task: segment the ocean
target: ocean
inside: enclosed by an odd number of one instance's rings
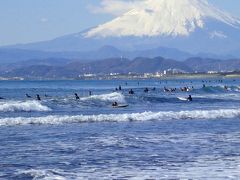
[[[5,98],[0,100],[0,179],[146,179],[240,179],[240,79],[184,79],[162,80],[158,79],[148,80],[109,80],[63,81],[0,81],[0,97]],[[124,108],[112,108],[112,102],[129,106]],[[190,94],[194,101],[185,101]],[[189,87],[186,92],[179,89],[182,87]],[[40,94],[41,102],[36,99],[36,94]],[[74,93],[78,93],[79,99],[76,99]],[[131,88],[135,94],[128,93]],[[164,88],[168,90],[173,89],[173,91],[165,92]],[[115,90],[121,86],[122,90]],[[88,95],[90,90],[93,95]],[[148,92],[143,91],[148,88]]]

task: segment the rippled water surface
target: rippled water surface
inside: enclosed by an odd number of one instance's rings
[[[107,81],[0,81],[0,97],[5,98],[0,100],[0,179],[7,179],[142,179],[240,179],[240,79],[210,79],[206,80],[159,80],[119,81],[115,80]],[[112,108],[111,104],[116,101],[120,104],[129,104],[127,108]],[[170,88],[178,88],[175,92],[164,92],[163,87]],[[189,94],[193,96],[193,101],[189,102],[180,99],[186,98]],[[191,87],[189,92],[182,92],[179,87]],[[133,89],[134,95],[128,95],[128,89]],[[123,91],[114,91],[120,84]],[[78,93],[80,100],[75,100],[74,93]],[[40,95],[41,101],[36,100],[36,94]],[[147,94],[143,92],[146,87],[150,90]],[[27,99],[26,93],[32,97]],[[89,97],[89,91],[93,93]]]

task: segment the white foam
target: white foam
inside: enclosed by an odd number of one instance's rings
[[[34,111],[51,111],[51,109],[46,106],[42,105],[40,102],[36,101],[2,101],[4,102],[0,102],[0,112],[8,112],[23,111],[27,112]]]
[[[124,95],[120,93],[116,92],[112,93],[106,94],[97,95],[93,95],[88,97],[84,97],[79,100],[84,100],[82,101],[90,100],[97,100],[111,102],[115,102],[115,101],[120,103],[124,103],[126,102],[125,99]]]
[[[85,115],[69,116],[70,115],[60,116],[54,115],[42,117],[31,117],[25,118],[27,117],[5,118],[0,118],[0,126],[12,126],[17,125],[40,124],[55,124],[70,123],[93,122],[115,122],[134,121],[138,121],[161,120],[170,120],[174,119],[178,120],[185,119],[207,119],[230,118],[240,117],[240,109],[220,109],[216,110],[201,110],[185,111],[173,112],[175,111],[149,112],[138,113],[112,114],[89,115]]]
[[[21,175],[26,174],[24,175],[29,175],[35,179],[45,179],[47,180],[52,179],[59,180],[63,180],[68,179],[64,177],[65,174],[63,174],[62,176],[62,171],[56,170],[43,170],[29,169],[31,170],[19,171],[17,174],[17,175]],[[67,175],[69,176],[69,174],[66,174]]]
[[[136,180],[141,179],[159,179],[160,176],[164,179],[239,179],[240,165],[239,167],[240,157],[229,157],[217,159],[212,156],[198,156],[200,157],[195,157],[194,161],[191,161],[183,163],[177,163],[171,162],[166,161],[165,165],[158,166],[157,164],[145,164],[145,167],[141,166],[137,167],[129,165],[129,167],[117,166],[114,160],[107,164],[109,168],[100,168],[96,166],[81,166],[81,168],[76,168],[68,172],[64,171],[60,169],[44,169],[42,170],[38,169],[34,169],[23,171],[19,171],[16,175],[29,175],[33,177],[33,179],[46,179],[44,180],[54,179],[60,180],[71,179],[132,179]],[[177,166],[172,167],[173,163]]]

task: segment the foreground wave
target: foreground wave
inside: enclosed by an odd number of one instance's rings
[[[84,115],[68,116],[70,115],[60,116],[54,115],[42,117],[28,117],[4,118],[0,118],[0,126],[9,126],[19,125],[42,124],[57,124],[70,123],[93,122],[116,122],[133,121],[137,121],[160,120],[170,120],[174,119],[178,120],[185,119],[207,119],[230,118],[240,117],[240,109],[220,109],[218,110],[201,110],[185,111],[173,112],[175,111],[149,112],[138,113],[112,114],[89,115]]]
[[[4,102],[0,102],[0,112],[23,112],[40,111],[51,111],[51,109],[46,106],[42,105],[40,102],[36,101],[6,101]]]

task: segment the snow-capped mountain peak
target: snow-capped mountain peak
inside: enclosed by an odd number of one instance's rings
[[[207,2],[207,0],[145,0],[133,9],[119,17],[118,17],[111,21],[92,29],[83,35],[86,37],[111,37],[134,36],[178,36],[187,36],[193,32],[198,28],[204,28],[206,19],[213,19],[236,28],[240,28],[240,20],[234,17],[227,13],[216,8]]]

